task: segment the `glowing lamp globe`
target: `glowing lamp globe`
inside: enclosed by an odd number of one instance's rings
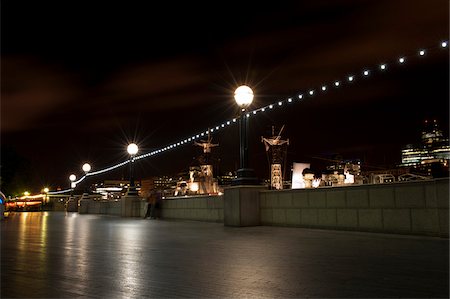
[[[127,150],[130,155],[133,155],[137,154],[138,150],[138,146],[134,143],[132,143],[128,145]]]
[[[76,176],[73,174],[72,173],[69,177],[69,180],[73,182],[76,180]]]
[[[83,164],[82,169],[82,170],[87,173],[88,172],[92,169],[91,168],[90,164],[87,163]]]
[[[45,187],[47,188],[44,188],[43,192],[44,190],[44,193],[48,193],[49,192],[49,188]]]
[[[245,108],[249,106],[252,103],[254,96],[253,92],[251,88],[245,85],[242,85],[235,90],[234,97],[236,102],[241,108]]]

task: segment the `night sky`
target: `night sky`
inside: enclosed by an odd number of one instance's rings
[[[13,179],[15,186],[22,184],[37,192],[44,186],[67,188],[70,173],[82,174],[81,165],[88,161],[96,171],[127,159],[126,145],[133,140],[140,146],[140,154],[164,147],[236,117],[238,110],[233,98],[234,89],[244,82],[253,88],[255,97],[251,110],[315,89],[317,95],[250,117],[250,164],[261,178],[269,177],[267,157],[260,137],[270,135],[272,126],[285,126],[282,136],[290,139],[286,163],[307,162],[314,168],[321,169],[325,160],[339,156],[345,159],[360,158],[370,168],[388,167],[400,163],[400,150],[406,144],[419,142],[423,121],[436,118],[447,135],[449,124],[449,49],[440,49],[440,43],[449,37],[449,2],[445,0],[421,1],[400,0],[368,1],[333,0],[256,3],[213,2],[209,5],[162,3],[139,1],[118,2],[68,1],[1,1],[1,102],[2,190]],[[201,148],[190,143],[179,148],[135,163],[139,178],[185,171],[201,152]],[[212,134],[213,141],[221,145],[212,151],[220,172],[236,170],[239,162],[239,137],[236,125]],[[104,175],[89,178],[88,184],[105,179],[119,179],[128,177],[127,166]],[[335,80],[343,81],[350,73],[356,76],[352,84],[344,83],[336,89],[332,85]],[[380,63],[388,63],[388,69],[384,73],[376,69]],[[368,78],[362,78],[361,71],[366,68],[373,70]],[[401,66],[396,60],[404,54],[407,62]],[[423,48],[427,50],[425,57],[419,57],[417,51]],[[325,92],[319,90],[324,83],[330,88]]]

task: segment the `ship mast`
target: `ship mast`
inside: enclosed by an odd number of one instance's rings
[[[212,138],[210,134],[210,130],[208,130],[208,140],[201,140],[201,142],[194,142],[194,144],[203,148],[204,158],[200,166],[201,172],[200,170],[199,185],[199,194],[206,194],[217,193],[217,185],[213,177],[213,167],[210,162],[210,158],[211,148],[218,146],[220,145],[212,143]]]
[[[281,134],[284,128],[284,124],[277,135],[275,135],[275,129],[272,125],[272,137],[267,138],[262,136],[261,139],[265,146],[266,153],[271,156],[270,166],[271,178],[270,187],[278,190],[283,189],[283,180],[282,163],[284,159],[286,148],[289,144],[289,139],[285,140],[281,139]]]

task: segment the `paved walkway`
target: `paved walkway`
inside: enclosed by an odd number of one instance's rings
[[[344,298],[419,297],[436,298],[449,296],[449,239],[279,227],[258,227],[234,228],[215,223],[185,222],[135,219],[61,212],[31,212],[13,214],[1,223],[1,298],[60,298],[64,297],[105,298],[303,298]]]

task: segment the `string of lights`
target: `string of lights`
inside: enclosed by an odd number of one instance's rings
[[[348,85],[354,84],[354,82],[361,78],[369,78],[374,73],[378,71],[383,73],[389,70],[390,64],[405,65],[410,59],[417,58],[425,58],[430,51],[437,49],[448,49],[449,45],[447,40],[439,42],[439,46],[435,46],[426,48],[422,48],[408,55],[401,56],[390,62],[384,62],[375,66],[363,68],[359,73],[348,74],[344,78],[340,79],[301,91],[292,96],[282,99],[270,104],[247,112],[245,116],[248,118],[256,115],[265,112],[292,104],[301,102],[304,100],[317,96],[321,93],[325,93],[328,89],[335,88],[340,88],[347,84]],[[207,135],[224,129],[236,123],[238,119],[232,118],[209,128],[153,151],[140,155],[135,156],[133,159],[138,160],[150,157],[179,147],[193,142]],[[105,173],[127,164],[130,160],[127,160],[101,170],[87,173],[78,180],[74,182],[75,186],[87,177]],[[74,189],[67,189],[67,190],[47,192],[50,194],[55,194],[66,193]]]

